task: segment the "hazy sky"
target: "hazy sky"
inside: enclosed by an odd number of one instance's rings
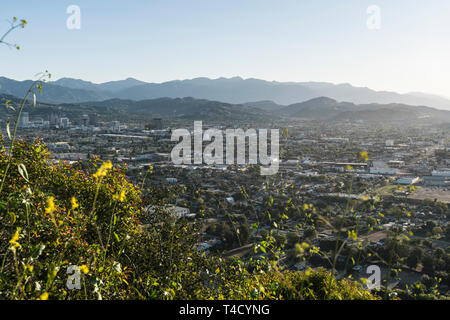
[[[130,1],[108,0],[45,0],[41,1],[1,0],[0,5],[0,31],[8,28],[8,19],[14,16],[27,19],[29,23],[25,29],[14,32],[6,39],[22,46],[21,51],[0,47],[0,75],[22,80],[32,78],[37,72],[47,69],[57,78],[71,77],[100,82],[134,77],[149,82],[158,82],[204,76],[213,78],[238,76],[280,81],[323,81],[364,86],[379,90],[389,90],[401,92],[420,91],[450,96],[450,0],[291,0],[134,0]],[[66,27],[67,7],[73,4],[81,8],[81,30],[70,30]],[[369,16],[366,11],[370,5],[377,5],[381,10],[380,30],[370,30],[366,23]]]

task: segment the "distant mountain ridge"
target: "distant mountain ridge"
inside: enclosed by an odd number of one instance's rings
[[[239,77],[214,79],[204,78],[198,78],[187,80],[177,80],[160,83],[148,83],[132,78],[98,84],[78,79],[64,78],[44,84],[43,94],[39,98],[42,102],[57,103],[74,103],[90,101],[99,101],[116,98],[133,100],[137,101],[167,97],[172,98],[194,97],[195,98],[226,102],[232,104],[242,104],[259,102],[262,107],[261,102],[265,101],[263,109],[270,108],[270,104],[277,105],[288,105],[324,96],[340,101],[347,101],[357,104],[368,104],[372,103],[385,104],[395,103],[413,105],[422,105],[441,109],[450,110],[450,99],[435,95],[417,92],[406,94],[384,91],[377,91],[363,87],[356,87],[349,84],[335,84],[323,82],[284,82],[268,81],[257,79],[244,79]],[[31,82],[27,81],[17,81],[0,76],[0,93],[22,96]]]
[[[393,103],[387,104],[378,104],[374,103],[368,104],[356,104],[349,102],[341,102],[325,97],[319,97],[303,102],[290,105],[277,110],[276,113],[285,117],[325,121],[361,121],[373,123],[404,122],[402,123],[415,122],[430,122],[434,123],[441,122],[450,122],[450,111],[436,109],[424,106],[412,106],[404,104]]]
[[[232,104],[216,101],[201,99],[197,99],[190,97],[182,98],[160,98],[137,101],[130,100],[114,99],[98,102],[92,102],[84,103],[81,105],[92,107],[103,107],[114,108],[137,114],[155,115],[167,117],[200,120],[241,120],[245,119],[254,120],[267,120],[272,118],[271,114],[260,109],[252,107]]]
[[[183,98],[160,98],[135,101],[115,98],[102,101],[95,101],[79,103],[52,104],[44,103],[38,103],[38,107],[32,109],[31,102],[27,105],[33,113],[43,112],[47,114],[53,110],[66,113],[75,118],[79,117],[84,113],[94,112],[108,119],[120,119],[124,120],[131,117],[135,119],[158,116],[172,118],[211,121],[226,123],[227,121],[262,122],[269,123],[274,120],[287,119],[294,121],[299,120],[329,122],[360,122],[374,124],[405,124],[409,125],[424,124],[450,124],[450,111],[445,111],[423,106],[413,106],[395,103],[389,104],[356,104],[349,102],[340,102],[327,97],[314,98],[307,101],[284,106],[265,101],[241,104],[233,104],[210,100],[185,97]],[[0,94],[0,105],[9,100],[18,105],[20,99],[10,95]],[[6,119],[7,113],[2,113],[0,117]]]
[[[42,94],[37,94],[38,101],[49,103],[62,103],[66,102],[73,103],[77,103],[87,101],[98,101],[108,99],[109,95],[99,91],[90,90],[74,88],[69,88],[62,86],[49,83],[44,83],[43,87]],[[4,77],[0,77],[0,94],[7,94],[19,97],[23,97],[34,82],[30,80],[20,81],[13,80]]]
[[[113,93],[117,91],[124,90],[134,86],[139,86],[137,85],[145,84],[145,82],[132,78],[128,78],[124,80],[112,81],[107,82],[99,84],[97,84],[79,79],[67,78],[63,78],[49,83],[54,84],[64,87],[75,89],[82,89],[86,90],[97,91],[95,90]]]

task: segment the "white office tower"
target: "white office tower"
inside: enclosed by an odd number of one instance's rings
[[[111,128],[113,132],[120,132],[120,122],[118,121],[114,121],[112,122],[112,126]]]
[[[82,125],[87,127],[89,124],[89,116],[87,114],[83,114],[82,119]]]
[[[20,127],[25,128],[29,126],[29,113],[27,112],[23,112],[20,119],[19,124]]]
[[[63,128],[68,128],[70,126],[70,122],[68,118],[61,118],[60,121],[60,126]]]

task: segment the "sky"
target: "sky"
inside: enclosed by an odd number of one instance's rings
[[[232,77],[255,78],[273,81],[315,81],[351,84],[357,86],[403,93],[417,91],[437,94],[450,97],[450,1],[446,0],[240,0],[135,0],[131,1],[107,0],[1,0],[0,5],[0,34],[9,28],[8,20],[15,16],[28,21],[27,26],[10,34],[5,40],[22,46],[20,51],[0,46],[0,75],[19,80],[31,79],[40,71],[49,70],[55,78],[72,77],[97,83],[133,77],[146,82],[162,82],[178,79]],[[72,15],[66,11],[71,4],[80,7],[80,29],[67,29],[67,19]],[[379,21],[379,29],[368,28],[367,21]],[[367,12],[368,7],[373,5],[379,8],[379,20],[373,11]]]

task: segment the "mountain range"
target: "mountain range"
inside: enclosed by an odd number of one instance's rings
[[[320,97],[284,106],[268,101],[240,104],[233,104],[217,101],[187,97],[183,98],[159,98],[136,101],[113,98],[108,100],[74,103],[53,104],[40,102],[36,108],[32,107],[31,100],[25,109],[33,116],[38,116],[47,119],[51,113],[64,114],[73,120],[80,119],[83,114],[97,114],[105,121],[111,121],[115,119],[127,119],[140,120],[155,116],[159,117],[223,122],[226,121],[263,122],[267,123],[282,119],[330,122],[360,122],[378,124],[418,125],[423,124],[450,124],[450,111],[441,110],[423,106],[413,106],[395,103],[385,104],[357,104],[350,102],[342,102],[326,97]],[[22,100],[11,95],[0,94],[0,105],[10,99],[16,107]],[[14,115],[10,109],[0,115],[4,120]]]
[[[418,123],[435,123],[439,122],[450,123],[450,111],[443,110],[422,106],[412,106],[404,104],[395,103],[383,104],[372,103],[368,104],[356,104],[349,102],[341,102],[325,97],[319,97],[303,102],[290,105],[277,110],[276,113],[285,117],[325,121],[362,121],[372,123],[401,123],[405,124]]]
[[[349,84],[335,84],[323,82],[280,82],[255,79],[244,79],[239,77],[214,79],[204,78],[198,78],[186,80],[177,80],[160,83],[148,83],[132,78],[98,84],[78,79],[64,78],[54,81],[45,83],[42,95],[38,96],[38,100],[47,103],[75,103],[113,99],[121,99],[137,101],[160,98],[181,98],[188,97],[225,102],[223,103],[249,105],[268,110],[321,97],[326,97],[339,101],[346,101],[357,104],[393,104],[393,103],[410,105],[425,106],[446,110],[450,110],[450,100],[440,96],[417,92],[405,94],[385,91],[377,91],[364,87],[356,87]],[[13,95],[18,97],[23,96],[30,85],[31,80],[21,81],[0,77],[0,93]]]
[[[259,120],[266,121],[272,118],[272,114],[270,112],[250,106],[246,106],[238,104],[232,104],[216,101],[201,99],[197,99],[189,97],[183,98],[160,98],[136,101],[130,100],[114,99],[97,102],[82,103],[82,107],[106,108],[110,108],[122,111],[128,112],[129,114],[161,116],[165,117],[198,120],[213,120],[217,121],[224,120],[243,120],[247,119],[251,121]]]

